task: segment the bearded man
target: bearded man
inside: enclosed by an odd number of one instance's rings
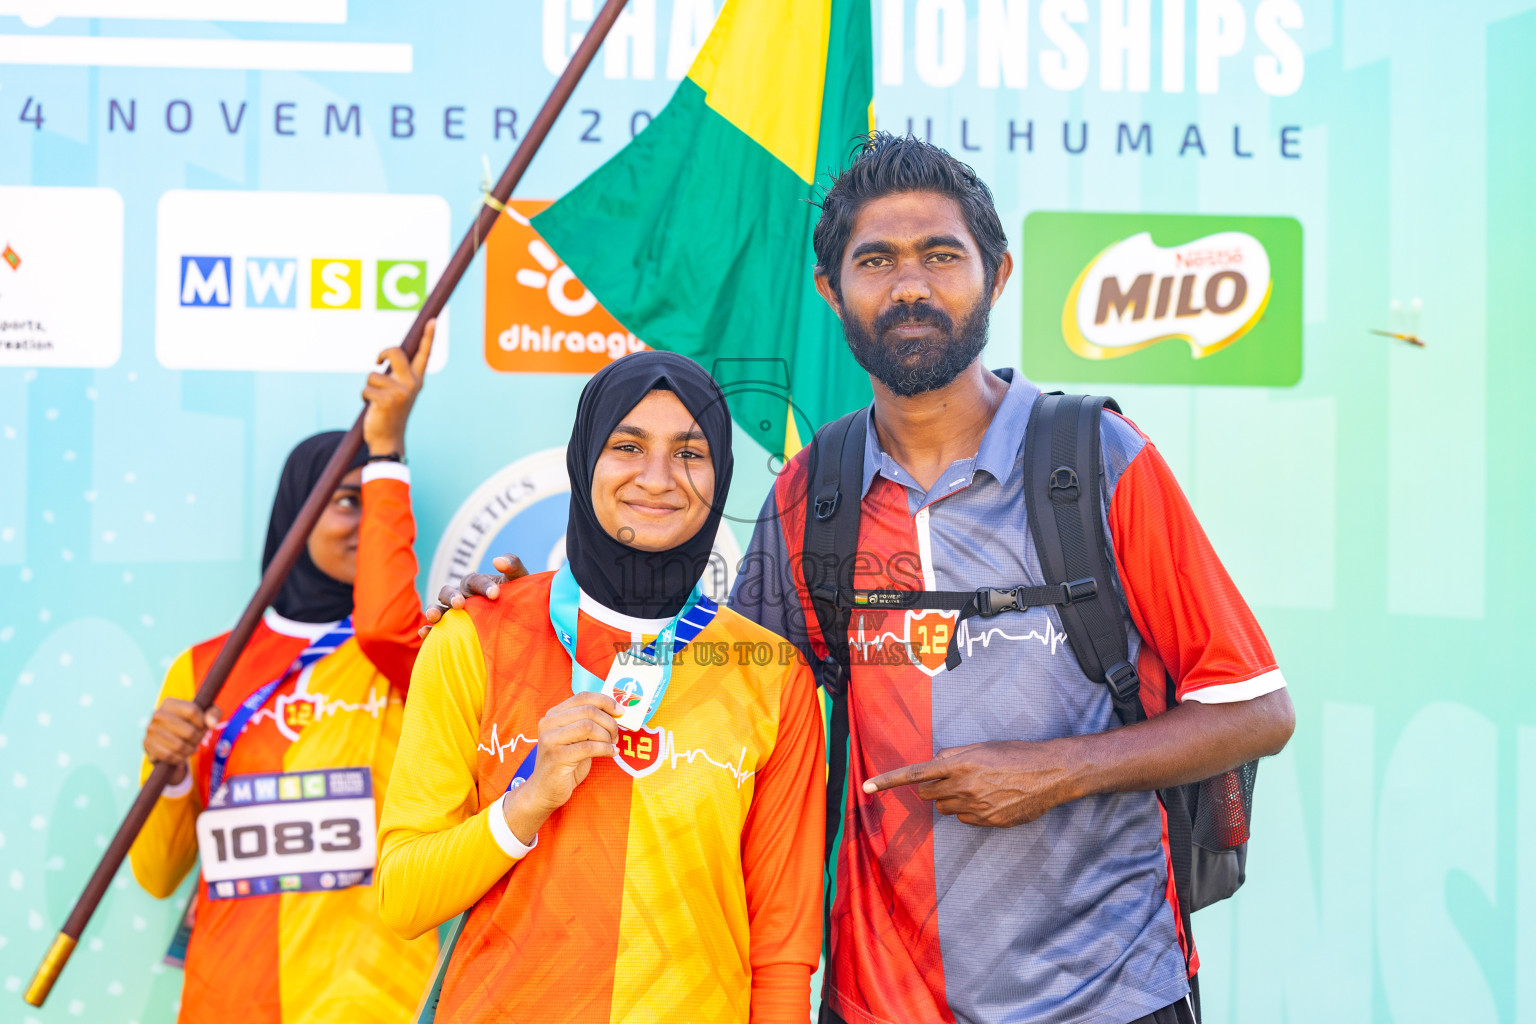
[[[849,619],[848,804],[842,820],[822,1014],[823,1024],[1128,1024],[1179,1024],[1196,1018],[1191,986],[1198,961],[1170,876],[1168,833],[1157,791],[1206,779],[1282,749],[1295,724],[1286,686],[1260,628],[1217,558],[1167,465],[1133,423],[1107,410],[1100,423],[1105,534],[1123,607],[1124,640],[1151,718],[1121,727],[1107,687],[1081,670],[1052,607],[1032,607],[964,621],[855,607]],[[873,384],[863,456],[861,485],[858,536],[853,591],[910,590],[961,592],[1046,583],[1026,517],[1024,438],[1039,389],[1010,370],[989,371],[980,362],[992,309],[1014,268],[990,192],[969,167],[924,141],[876,133],[826,193],[814,239],[817,289],[842,321],[847,343]],[[730,602],[734,609],[796,643],[820,671],[832,663],[801,568],[806,519],[818,492],[803,453],[788,463],[767,500]],[[895,642],[909,658],[881,656]]]

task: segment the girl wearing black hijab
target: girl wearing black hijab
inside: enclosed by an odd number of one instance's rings
[[[188,649],[171,667],[144,741],[146,775],[156,760],[173,763],[178,770],[130,852],[132,871],[146,889],[161,899],[171,894],[200,857],[201,874],[189,916],[193,926],[185,948],[180,1021],[276,1024],[408,1020],[435,959],[435,939],[403,940],[379,919],[373,876],[376,810],[389,783],[422,616],[415,591],[414,528],[403,452],[406,420],[423,380],[433,329],[431,324],[413,364],[396,348],[384,354],[391,372],[369,376],[364,436],[367,445],[329,500],[293,570],[208,711],[200,713],[191,699],[226,639],[220,636]],[[330,431],[305,439],[287,457],[273,505],[262,563],[268,565],[344,434]]]
[[[581,396],[567,454],[571,491],[566,567],[506,583],[496,603],[475,598],[436,625],[418,659],[398,757],[412,784],[391,789],[380,827],[380,908],[385,920],[404,935],[419,935],[468,910],[443,976],[436,1022],[542,1021],[554,1024],[675,1021],[804,1024],[809,1015],[809,979],[819,957],[824,767],[821,725],[809,670],[795,658],[782,658],[780,639],[706,597],[700,587],[731,478],[731,421],[718,385],[696,364],[676,354],[647,351],[623,357],[592,378]]]

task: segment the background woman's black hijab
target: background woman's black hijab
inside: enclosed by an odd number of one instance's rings
[[[580,398],[566,458],[572,494],[565,547],[573,575],[583,591],[611,610],[636,617],[653,618],[676,615],[706,569],[730,485],[732,470],[732,426],[722,389],[698,363],[676,353],[645,351],[622,356],[590,379]],[[695,419],[708,443],[714,466],[714,490],[709,515],[697,533],[678,547],[662,552],[642,552],[611,537],[597,520],[590,496],[595,465],[612,431],[648,393],[657,389],[672,391]]]
[[[272,560],[302,506],[345,434],[341,431],[330,431],[311,436],[296,446],[286,460],[273,504],[262,563],[263,572]],[[353,610],[353,590],[351,585],[337,580],[321,571],[310,558],[306,547],[302,548],[298,559],[271,606],[283,617],[301,622],[326,623],[345,618]],[[367,451],[361,447],[350,468],[366,465]]]

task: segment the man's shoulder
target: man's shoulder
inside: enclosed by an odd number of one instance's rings
[[[1100,444],[1103,455],[1105,473],[1109,477],[1111,489],[1117,484],[1121,476],[1140,453],[1152,442],[1127,416],[1106,408],[1102,411],[1100,437]]]
[[[806,482],[809,472],[810,458],[816,439],[846,417],[841,416],[820,426],[810,440],[792,457],[787,460],[776,481],[775,494],[779,497],[781,508],[787,500],[803,504],[806,496]],[[869,407],[865,406],[851,411],[847,416],[864,417],[869,416]]]
[[[798,547],[798,539],[804,530],[809,451],[808,446],[786,461],[778,473],[753,526],[753,534],[743,571],[755,564],[765,554],[782,552],[784,546]]]
[[[787,460],[775,479],[773,491],[777,503],[782,510],[795,504],[804,504],[813,439],[792,457]]]
[[[1103,467],[1112,491],[1121,476],[1134,460],[1151,441],[1128,416],[1106,407],[1101,411],[1100,426],[1100,447],[1103,459]],[[1025,455],[1024,446],[1020,444],[1016,457],[1018,466],[1022,466]]]

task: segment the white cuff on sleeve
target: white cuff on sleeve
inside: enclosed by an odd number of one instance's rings
[[[408,485],[410,484],[410,470],[404,463],[389,461],[370,462],[362,469],[361,480],[363,484],[380,479],[391,479],[400,481]]]
[[[1205,703],[1234,703],[1256,698],[1285,687],[1286,683],[1279,669],[1272,669],[1248,680],[1232,683],[1207,686],[1189,692],[1181,699]]]
[[[192,790],[192,773],[189,768],[181,782],[173,786],[168,785],[162,791],[162,798],[176,799],[184,797]]]
[[[496,801],[488,811],[488,821],[491,832],[499,847],[507,854],[515,859],[521,859],[537,846],[538,838],[537,833],[531,844],[525,845],[519,840],[506,823],[504,812],[504,802],[510,791]]]

